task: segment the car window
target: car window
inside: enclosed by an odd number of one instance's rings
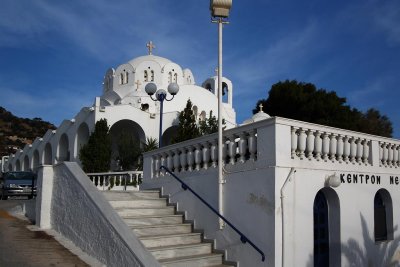
[[[30,172],[14,172],[10,173],[7,173],[5,177],[5,179],[12,180],[26,180],[30,179],[35,178],[35,174]]]

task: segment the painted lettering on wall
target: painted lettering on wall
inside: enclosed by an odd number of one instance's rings
[[[390,176],[390,184],[394,184],[398,185],[399,183],[399,178],[396,176]]]
[[[346,174],[342,173],[344,174],[340,174],[341,183],[345,183],[364,184],[378,184],[378,186],[381,182],[381,176],[379,175],[358,174]]]
[[[381,183],[381,175],[371,174],[347,173],[341,173],[340,175],[340,179],[342,184],[348,183],[349,184],[369,184],[380,185]],[[399,176],[384,176],[383,179],[387,181],[388,178],[390,185],[400,185],[400,180]]]

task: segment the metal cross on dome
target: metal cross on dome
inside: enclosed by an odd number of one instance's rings
[[[263,106],[261,102],[259,105],[259,110],[260,108],[259,112],[263,112]]]
[[[152,55],[152,50],[157,47],[151,42],[153,41],[149,41],[146,45],[146,46],[148,49],[148,50],[149,55]]]

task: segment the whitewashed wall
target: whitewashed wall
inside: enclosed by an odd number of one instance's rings
[[[228,261],[238,261],[241,266],[313,266],[313,205],[316,194],[321,189],[338,195],[340,210],[340,218],[332,218],[334,223],[339,224],[338,240],[330,247],[336,251],[337,258],[332,257],[331,266],[351,266],[349,262],[370,262],[377,266],[381,266],[386,252],[394,253],[388,247],[397,249],[400,235],[397,227],[400,223],[400,214],[396,208],[400,202],[400,185],[390,182],[390,176],[400,177],[400,142],[396,140],[281,118],[271,118],[259,122],[225,131],[226,142],[223,151],[226,156],[224,194],[224,215],[266,253],[266,262],[262,264],[259,254],[247,244],[241,244],[238,235],[227,227],[222,231],[218,229],[218,220],[189,192],[183,191],[170,175],[158,170],[161,165],[165,165],[191,186],[213,206],[218,207],[218,190],[216,164],[216,135],[206,136],[170,146],[145,154],[144,181],[141,188],[162,188],[164,194],[169,195],[172,202],[178,202],[178,210],[186,210],[188,219],[195,220],[195,227],[205,230],[206,238],[216,238],[216,248],[226,250]],[[377,191],[384,187],[391,195],[393,206],[394,239],[386,242],[374,243],[374,197]],[[325,180],[331,175],[340,175],[356,174],[381,176],[380,184],[368,182],[348,183],[346,178],[337,188],[330,188]],[[358,259],[348,253],[357,246],[361,247],[362,252]]]
[[[160,266],[153,256],[145,248],[133,232],[122,220],[109,203],[94,186],[76,163],[70,162],[66,162],[54,166],[45,166],[39,173],[39,188],[37,202],[37,225],[42,228],[51,228],[58,232],[63,236],[71,241],[89,255],[95,258],[108,266]]]

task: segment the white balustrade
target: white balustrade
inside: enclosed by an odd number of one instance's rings
[[[341,164],[373,166],[379,162],[379,166],[383,168],[400,168],[400,142],[365,134],[307,123],[278,118],[280,130],[275,132],[279,136],[269,135],[270,130],[264,131],[269,127],[274,127],[278,124],[274,124],[267,120],[263,123],[259,122],[224,131],[222,146],[223,165],[233,166],[250,162],[256,162],[261,155],[264,160],[269,148],[265,146],[274,142],[264,138],[274,138],[280,148],[286,149],[284,144],[288,145],[288,160],[302,160],[313,161],[325,164],[337,163]],[[217,134],[212,134],[156,150],[148,156],[151,161],[152,177],[159,177],[165,175],[164,171],[160,171],[160,166],[164,165],[176,173],[194,172],[208,170],[215,170],[218,164],[218,155]],[[282,153],[278,156],[285,162],[285,157]],[[380,153],[378,161],[373,153]],[[286,136],[281,130],[289,130]],[[283,138],[289,138],[290,145]],[[257,147],[261,144],[262,150]],[[264,136],[258,136],[261,132]]]
[[[100,190],[138,190],[138,186],[141,182],[143,175],[143,171],[128,171],[124,172],[116,172],[94,173],[87,173],[87,175],[96,187]]]
[[[371,141],[360,137],[350,136],[342,134],[314,129],[298,127],[291,127],[290,137],[291,135],[291,158],[296,159],[297,158],[301,160],[305,157],[310,160],[320,161],[321,159],[326,162],[329,160],[333,162],[346,163],[350,162],[354,164],[362,164],[371,165],[371,159],[369,154]]]
[[[217,140],[214,134],[200,139],[202,141],[196,142],[196,139],[178,144],[171,149],[165,148],[161,148],[157,154],[152,155],[152,159],[153,177],[159,177],[164,175],[165,171],[160,171],[160,166],[166,166],[174,172],[190,172],[204,170],[211,168],[216,168],[218,164],[218,151]],[[257,130],[252,128],[247,127],[249,130],[240,130],[231,129],[229,133],[224,136],[222,151],[223,153],[223,163],[231,165],[242,164],[248,161],[253,161],[257,160]]]
[[[380,151],[379,155],[380,157],[380,162],[381,166],[388,167],[393,167],[397,168],[400,167],[400,144],[389,143],[385,142],[379,142],[379,147]]]

